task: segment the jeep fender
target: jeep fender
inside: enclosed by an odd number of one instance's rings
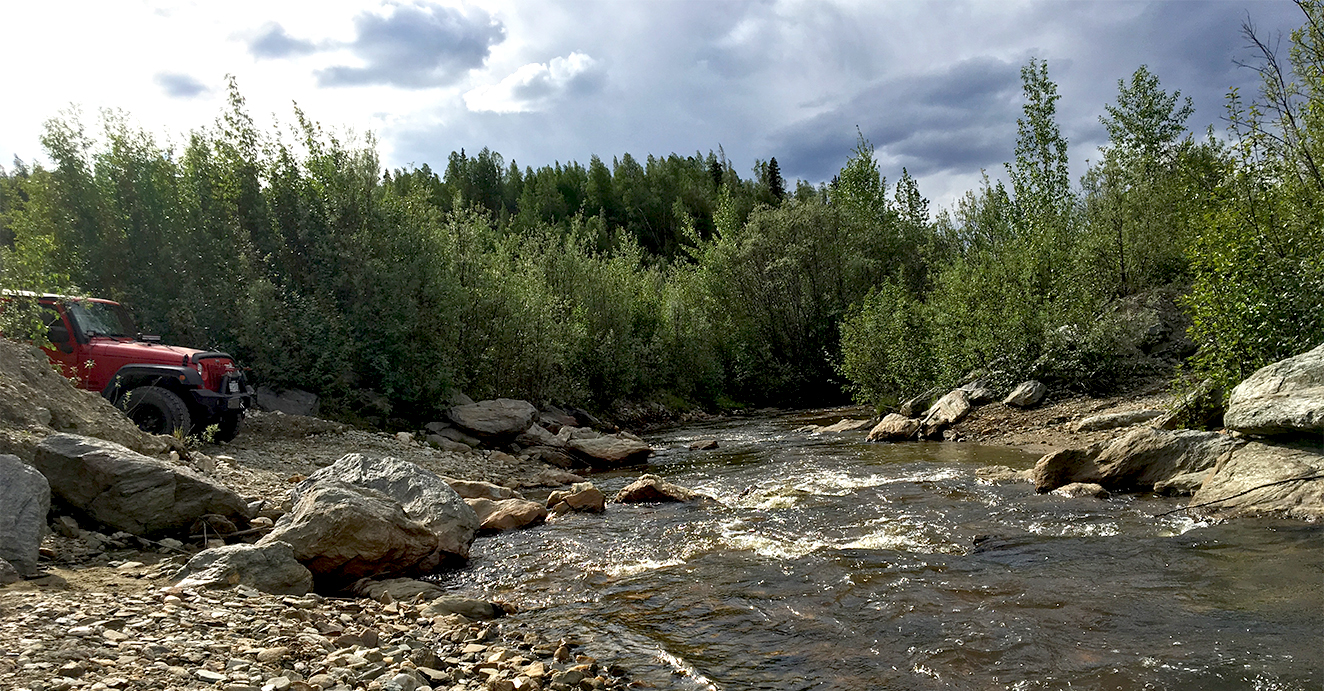
[[[203,388],[202,377],[197,371],[189,367],[148,364],[128,364],[119,369],[100,394],[114,404],[123,393],[140,386],[149,385],[160,386],[180,393],[193,389]]]

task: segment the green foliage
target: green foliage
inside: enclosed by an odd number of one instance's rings
[[[851,382],[849,387],[856,402],[886,408],[934,386],[938,380],[938,369],[931,329],[931,318],[923,303],[918,302],[907,289],[889,280],[870,293],[859,307],[846,317],[842,325],[842,348],[841,371]]]

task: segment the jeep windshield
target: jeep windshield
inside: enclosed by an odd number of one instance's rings
[[[68,302],[67,309],[79,329],[88,337],[101,336],[119,338],[134,338],[135,331],[134,326],[126,311],[118,304],[87,300]]]

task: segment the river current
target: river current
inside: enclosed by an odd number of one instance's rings
[[[1186,500],[1128,494],[1104,500],[1035,495],[1029,483],[983,483],[974,472],[983,465],[1030,468],[1037,457],[1012,449],[948,443],[862,444],[862,433],[813,435],[796,429],[838,420],[808,413],[712,423],[675,429],[647,438],[659,450],[646,471],[718,499],[717,505],[615,505],[602,515],[568,515],[536,528],[477,540],[469,566],[442,580],[456,594],[496,597],[521,606],[520,619],[550,637],[576,640],[603,660],[623,663],[633,677],[657,688],[742,690],[1011,689],[1319,690],[1324,684],[1324,525],[1272,520],[1206,521],[1175,512]],[[639,475],[641,468],[592,476],[608,498]],[[689,451],[685,445],[701,437],[719,439],[717,451]]]

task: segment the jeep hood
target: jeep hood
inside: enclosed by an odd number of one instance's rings
[[[107,337],[93,337],[89,345],[98,355],[112,357],[134,362],[178,366],[185,366],[192,363],[185,361],[203,350],[125,339],[119,339]]]

